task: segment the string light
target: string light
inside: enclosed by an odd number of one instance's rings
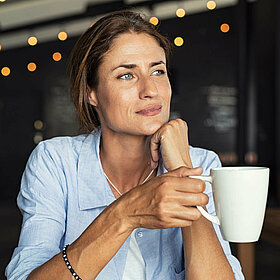
[[[228,32],[230,28],[228,24],[225,23],[220,26],[220,29],[223,33],[227,33]]]
[[[58,35],[58,39],[62,41],[65,41],[66,40],[68,36],[66,32],[59,32]]]
[[[62,58],[62,56],[60,52],[57,52],[53,53],[52,57],[54,61],[60,61]]]
[[[0,43],[0,52],[2,49],[2,45]]]
[[[177,17],[181,18],[185,16],[186,13],[184,9],[182,8],[180,8],[176,10],[176,13]]]
[[[36,37],[34,36],[32,36],[28,38],[28,44],[31,46],[35,46],[36,45],[38,41]]]
[[[159,22],[158,18],[154,16],[150,18],[149,22],[154,25],[156,26]]]
[[[30,62],[29,64],[28,62],[27,68],[30,72],[34,72],[35,71],[37,67],[35,63],[34,62]]]
[[[39,120],[36,120],[34,123],[34,128],[37,130],[42,130],[44,125],[43,121]]]
[[[37,134],[36,132],[33,138],[34,143],[37,144],[43,140],[43,134],[41,132],[37,132]]]
[[[182,46],[184,42],[183,38],[181,37],[176,37],[174,40],[174,44],[177,46]]]
[[[1,69],[1,73],[3,76],[7,76],[10,75],[10,71],[11,72],[9,67],[4,67]]]
[[[214,1],[208,1],[207,4],[207,8],[210,10],[212,10],[216,8],[216,2]]]

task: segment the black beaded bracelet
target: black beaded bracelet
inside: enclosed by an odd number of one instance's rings
[[[70,271],[73,276],[76,280],[82,280],[77,274],[74,270],[70,264],[69,259],[68,261],[66,250],[67,252],[67,248],[69,245],[69,244],[65,246],[62,251],[62,255],[66,265],[67,265],[67,267]]]

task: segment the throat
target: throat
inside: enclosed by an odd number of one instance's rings
[[[121,189],[116,187],[115,183],[114,185],[113,183],[104,171],[104,174],[108,182],[111,187],[114,194],[116,198],[123,195],[125,193],[132,189],[134,187],[123,188]],[[153,168],[148,175],[143,181],[143,182],[140,183],[140,185],[143,184],[150,179],[155,171]],[[117,193],[117,197],[115,193],[115,191]]]
[[[100,149],[100,158],[105,176],[114,194],[122,195],[136,186],[142,184],[146,178],[150,179],[155,174],[152,171],[151,165],[149,141],[150,140],[148,136],[132,137],[125,137],[120,135],[104,133],[101,138]]]

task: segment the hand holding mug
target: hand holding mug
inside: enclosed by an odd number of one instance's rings
[[[203,181],[190,178],[189,175],[200,175],[202,171],[202,168],[193,168],[181,167],[177,169],[166,173],[152,179],[141,185],[136,187],[121,197],[118,201],[122,201],[123,209],[121,213],[126,215],[126,218],[129,222],[131,230],[140,227],[154,229],[160,228],[181,227],[191,226],[192,222],[199,219],[201,215],[195,205],[205,206],[208,202],[208,196],[203,193],[205,186]]]

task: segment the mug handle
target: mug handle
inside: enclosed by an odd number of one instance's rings
[[[210,214],[206,211],[205,211],[203,207],[200,206],[196,206],[197,208],[205,218],[214,223],[218,225],[220,225],[220,222],[218,217]],[[189,178],[199,179],[212,184],[212,177],[210,176],[189,176]]]

